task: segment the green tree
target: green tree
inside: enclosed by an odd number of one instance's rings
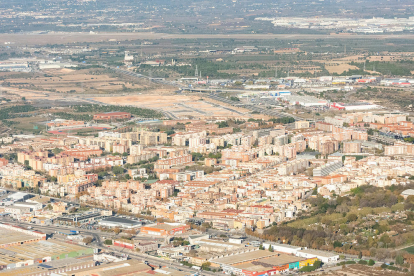
[[[352,222],[357,220],[358,218],[356,214],[352,214],[352,213],[348,215],[347,218],[347,222]]]
[[[204,271],[205,270],[209,271],[210,269],[211,263],[210,262],[206,262],[202,264],[201,267]]]
[[[262,243],[261,245],[260,243],[259,250],[264,250]]]
[[[115,166],[112,168],[112,172],[116,175],[118,175],[124,173],[124,169],[120,166]]]
[[[272,246],[270,245],[269,244],[269,249],[267,249],[271,252],[273,252],[274,251]]]
[[[371,266],[373,266],[375,263],[375,261],[371,259],[368,261],[368,265]]]
[[[400,254],[396,256],[395,262],[397,265],[401,265],[404,264],[404,257]]]
[[[56,147],[56,149],[55,147],[52,151],[54,155],[58,155],[59,154],[63,151],[65,150]]]

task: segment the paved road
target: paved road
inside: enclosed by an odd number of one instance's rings
[[[283,112],[272,109],[262,108],[261,106],[253,104],[246,104],[242,106],[243,108],[248,109],[254,112],[258,112],[259,114],[263,114],[268,115],[274,117],[292,117],[296,120],[303,120],[303,118],[298,117],[298,116]],[[212,94],[206,94],[206,96],[212,99],[223,102],[230,105],[235,106],[240,106],[240,103]]]
[[[45,226],[34,224],[16,221],[10,221],[4,218],[1,218],[0,221],[14,224],[22,227],[26,227],[31,226],[33,229],[38,230],[50,235],[55,233],[55,231],[61,231],[62,229],[75,230],[79,230],[81,235],[86,236],[92,236],[95,240],[88,246],[102,250],[120,253],[128,254],[132,258],[142,261],[148,261],[151,265],[160,266],[165,266],[179,270],[181,270],[192,274],[197,273],[201,275],[215,275],[214,273],[206,271],[198,271],[185,266],[181,266],[181,265],[175,262],[162,259],[141,253],[125,249],[120,249],[113,247],[104,246],[102,237],[111,238],[115,237],[116,235],[109,233],[96,230],[88,230],[80,229],[76,227],[66,227],[51,225]],[[54,235],[54,239],[60,239],[60,237]]]

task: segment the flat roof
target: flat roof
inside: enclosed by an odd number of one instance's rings
[[[173,225],[164,223],[162,224],[157,224],[159,225],[155,224],[150,225],[146,226],[150,228],[160,229],[168,231],[170,231],[176,228],[180,227],[185,226],[185,224],[175,225]]]
[[[39,238],[33,235],[23,233],[18,231],[14,231],[9,229],[4,228],[0,228],[0,245],[5,244],[11,243],[28,241],[36,239],[38,239]],[[19,229],[18,227],[16,230]]]
[[[0,265],[6,265],[28,260],[33,260],[39,258],[43,258],[49,256],[54,256],[58,255],[67,254],[71,252],[81,251],[90,249],[79,245],[62,242],[56,240],[52,241],[46,241],[42,240],[42,241],[7,247],[7,249],[0,249]]]
[[[130,114],[129,112],[115,111],[111,112],[106,112],[95,114],[95,116],[98,115],[117,115],[126,114]]]
[[[281,254],[278,256],[273,256],[269,258],[259,259],[261,260],[246,263],[242,263],[238,265],[234,265],[235,268],[242,269],[250,271],[265,271],[271,269],[276,266],[280,266],[285,265],[291,263],[302,261],[308,259],[285,254]]]
[[[133,225],[142,224],[140,221],[132,220],[124,218],[113,217],[109,217],[101,220],[101,222],[105,223],[106,222],[114,223],[123,224]]]
[[[269,243],[273,246],[275,246],[282,247],[292,249],[300,249],[303,247],[298,246],[294,246],[287,244],[271,243]]]
[[[299,252],[307,253],[308,254],[312,254],[317,256],[328,257],[332,257],[339,256],[339,254],[335,254],[330,252],[318,250],[310,249],[304,249],[297,252]]]
[[[276,256],[280,253],[275,252],[271,252],[267,250],[255,250],[257,251],[247,252],[243,253],[225,257],[220,258],[216,260],[212,260],[212,262],[228,265],[235,265],[239,263],[253,261],[257,260],[261,260],[263,258],[267,258],[272,256]]]
[[[89,274],[93,273],[94,275],[105,276],[132,275],[136,275],[148,271],[152,271],[151,267],[137,260],[132,259],[125,261],[105,264],[95,267],[86,268],[78,270],[76,270],[76,274],[86,275],[90,270]]]

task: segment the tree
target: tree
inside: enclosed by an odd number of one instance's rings
[[[54,155],[58,155],[59,154],[63,151],[65,150],[56,147],[56,149],[55,147],[52,151]]]
[[[274,251],[271,245],[269,245],[269,251],[272,252]]]
[[[117,175],[124,173],[124,169],[120,166],[115,166],[112,168],[112,172]]]
[[[118,234],[122,231],[118,228],[120,227],[117,227],[113,229],[113,232],[116,234]]]
[[[201,265],[201,269],[209,271],[210,269],[211,263],[210,262],[206,262]]]
[[[322,262],[318,260],[314,262],[313,267],[316,269],[320,268],[322,266]]]
[[[401,265],[404,264],[404,257],[400,254],[396,256],[395,262],[397,265]]]
[[[347,217],[347,222],[352,222],[357,220],[358,218],[356,214],[349,214]]]
[[[373,266],[375,263],[375,261],[371,259],[368,261],[368,265],[371,266]]]
[[[259,250],[264,250],[264,248],[262,244],[261,245],[260,243]]]
[[[342,247],[342,243],[338,241],[334,241],[333,245],[335,249],[337,247]]]
[[[358,254],[358,258],[361,259],[362,259],[362,254],[361,250]]]
[[[383,244],[388,244],[392,242],[390,237],[386,234],[383,234],[379,240],[379,241],[385,243]]]
[[[90,244],[93,240],[93,238],[91,237],[85,237],[83,240],[84,243],[86,244]]]

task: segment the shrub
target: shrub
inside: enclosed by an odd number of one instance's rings
[[[366,265],[369,263],[365,260],[361,260],[357,263],[362,265]]]
[[[368,265],[371,266],[373,266],[375,263],[375,261],[371,259],[368,261]]]
[[[354,261],[346,261],[345,264],[356,264],[356,262]]]

